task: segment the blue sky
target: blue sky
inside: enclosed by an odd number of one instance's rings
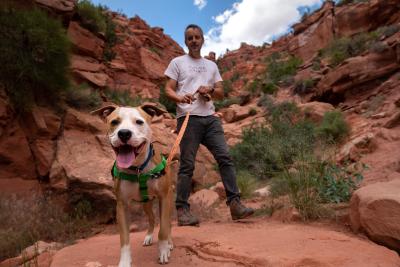
[[[112,10],[121,12],[130,17],[137,15],[143,19],[152,27],[158,26],[163,28],[165,33],[170,36],[184,48],[183,30],[190,23],[196,23],[203,28],[206,41],[201,54],[206,55],[209,51],[213,51],[220,55],[224,53],[226,49],[233,50],[239,48],[241,42],[256,45],[261,45],[265,42],[270,42],[279,36],[288,32],[290,25],[299,21],[307,7],[311,10],[319,7],[323,1],[319,0],[130,0],[92,0],[92,3],[106,5]]]

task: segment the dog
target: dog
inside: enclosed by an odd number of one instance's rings
[[[171,213],[173,190],[173,180],[170,166],[166,166],[166,161],[159,153],[155,152],[152,143],[152,131],[150,127],[152,117],[167,112],[151,102],[137,107],[121,107],[114,105],[105,106],[90,113],[100,116],[108,125],[108,137],[116,156],[116,160],[112,172],[114,179],[114,188],[117,201],[116,211],[121,244],[119,267],[131,267],[132,261],[129,234],[130,221],[128,208],[128,204],[133,200],[143,202],[144,211],[148,218],[149,224],[148,230],[143,242],[144,247],[152,245],[155,220],[152,208],[152,202],[155,197],[159,199],[160,209],[160,229],[158,235],[159,263],[164,264],[168,263],[173,245],[171,237]],[[135,182],[135,176],[139,180]]]

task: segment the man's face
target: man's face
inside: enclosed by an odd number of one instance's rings
[[[189,50],[189,51],[194,52],[199,52],[204,42],[204,40],[200,30],[196,28],[190,28],[186,30],[185,35],[185,43]]]

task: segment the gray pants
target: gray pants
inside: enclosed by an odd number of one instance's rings
[[[211,152],[218,164],[220,173],[227,197],[227,205],[234,199],[239,197],[239,192],[236,181],[236,177],[233,163],[228,151],[228,147],[226,143],[220,118],[213,116],[196,116],[192,115],[189,119],[188,124],[180,145],[180,166],[178,174],[176,204],[176,208],[184,207],[189,207],[188,199],[191,191],[192,178],[195,165],[195,159],[200,144],[203,144]],[[179,132],[184,120],[184,116],[177,119],[177,128]]]

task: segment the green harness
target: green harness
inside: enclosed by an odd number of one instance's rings
[[[128,169],[137,172],[137,174],[126,173],[121,171],[117,168],[116,162],[115,162],[111,171],[113,177],[118,179],[131,181],[132,182],[139,183],[139,187],[141,196],[141,202],[147,202],[149,199],[148,189],[147,185],[147,181],[151,179],[157,179],[165,174],[166,160],[163,155],[161,163],[147,173],[141,173],[139,168],[133,166]]]

